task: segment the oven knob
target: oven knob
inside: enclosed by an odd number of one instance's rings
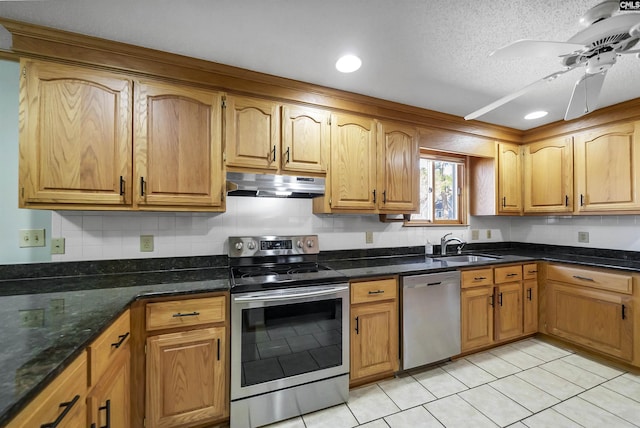
[[[248,249],[250,250],[254,250],[256,248],[256,244],[255,241],[252,241],[248,243]]]
[[[302,241],[297,241],[296,246],[299,248],[303,248],[303,244]]]
[[[235,245],[235,249],[238,250],[242,250],[243,246],[243,243],[241,242],[237,242]]]
[[[307,247],[312,248],[314,246],[314,242],[311,240],[309,240],[307,242],[306,241]]]

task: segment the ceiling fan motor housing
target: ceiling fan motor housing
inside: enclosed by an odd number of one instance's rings
[[[608,51],[596,55],[592,57],[587,61],[586,66],[586,74],[596,74],[607,70],[613,66],[616,62],[617,54],[613,51]]]

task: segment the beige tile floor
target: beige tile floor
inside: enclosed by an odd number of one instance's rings
[[[426,369],[403,374],[398,377],[351,390],[348,403],[271,425],[268,428],[337,428],[360,427],[372,428],[469,427],[516,427],[520,428],[577,427],[640,427],[640,375],[624,371],[536,339],[531,338]]]

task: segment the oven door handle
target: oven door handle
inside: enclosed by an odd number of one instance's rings
[[[279,290],[279,293],[258,293],[242,297],[243,296],[234,297],[233,301],[238,303],[247,302],[272,301],[283,301],[309,297],[322,296],[348,290],[349,286],[341,286],[304,291],[297,289],[295,291]]]

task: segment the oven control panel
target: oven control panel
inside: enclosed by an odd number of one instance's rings
[[[229,237],[228,240],[229,247],[228,252],[228,257],[244,257],[303,254],[315,254],[319,253],[318,235],[307,235],[305,236],[264,236],[242,237]]]

